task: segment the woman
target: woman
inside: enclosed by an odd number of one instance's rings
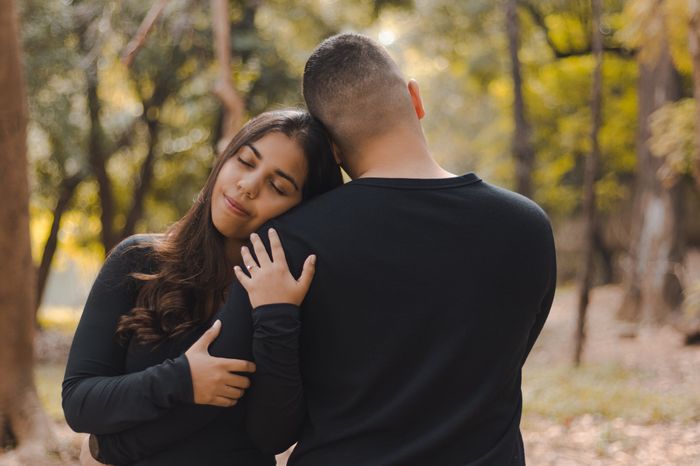
[[[237,404],[250,382],[245,375],[256,370],[249,361],[209,357],[206,346],[217,336],[219,324],[210,322],[234,277],[233,266],[242,262],[242,246],[263,223],[308,199],[342,184],[340,172],[333,160],[330,144],[322,127],[307,113],[296,110],[263,113],[240,130],[216,163],[194,206],[163,235],[139,235],[126,239],[111,252],[93,286],[72,344],[63,385],[63,407],[67,422],[75,431],[91,433],[93,452],[100,460],[100,438],[109,439],[114,459],[132,464],[246,464],[274,464],[274,457],[259,452],[246,437],[243,403]],[[214,405],[222,414],[183,441],[168,445],[167,416],[173,406],[185,404]],[[295,288],[294,299],[301,303],[313,273],[313,261],[310,257]],[[152,450],[156,442],[143,433],[158,422],[157,440],[168,448]],[[250,335],[239,333],[240,345],[249,346]],[[150,455],[147,460],[137,457],[139,448]],[[198,409],[191,418],[197,423]]]

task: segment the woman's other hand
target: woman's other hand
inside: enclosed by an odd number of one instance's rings
[[[249,361],[235,359],[212,357],[208,351],[209,345],[218,337],[222,323],[218,320],[185,352],[190,368],[192,379],[194,398],[194,403],[225,407],[234,406],[250,385],[250,381],[248,377],[232,373],[235,372],[255,372],[255,364]]]
[[[105,466],[104,464],[98,461],[92,456],[89,443],[90,441],[90,435],[85,435],[82,443],[80,455],[79,460],[81,466]]]
[[[243,261],[250,275],[245,274],[239,266],[234,267],[235,274],[241,284],[246,290],[253,308],[268,304],[278,304],[282,303],[300,305],[307,293],[315,272],[315,255],[311,255],[306,259],[299,279],[295,279],[290,272],[279,236],[273,228],[268,231],[272,257],[269,256],[259,236],[255,233],[251,235],[251,241],[258,261],[257,263],[246,246],[241,249]]]

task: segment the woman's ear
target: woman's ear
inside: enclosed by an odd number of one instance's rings
[[[425,116],[425,112],[422,100],[420,96],[420,92],[418,84],[416,80],[412,79],[408,83],[408,91],[411,97],[412,102],[417,116],[419,120]]]

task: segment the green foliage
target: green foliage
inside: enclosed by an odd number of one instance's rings
[[[203,184],[214,159],[221,117],[220,104],[211,91],[217,72],[212,47],[211,19],[207,4],[182,0],[170,2],[129,70],[118,59],[152,4],[134,0],[101,2],[47,2],[28,0],[23,6],[25,51],[31,110],[30,137],[33,201],[37,228],[45,231],[60,181],[74,173],[89,172],[87,148],[89,118],[87,110],[85,68],[96,59],[104,143],[109,150],[108,171],[113,181],[118,213],[115,228],[122,227],[150,140],[149,121],[158,127],[154,181],[138,230],[160,231],[184,213]],[[475,171],[491,183],[513,187],[514,167],[511,151],[513,96],[503,2],[476,0],[467,2],[406,0],[343,2],[321,0],[252,2],[231,0],[232,82],[244,98],[248,117],[272,108],[301,105],[300,78],[307,55],[320,40],[339,31],[356,30],[383,40],[408,77],[418,79],[427,110],[424,128],[435,157],[454,172]],[[590,150],[590,100],[593,59],[585,52],[590,45],[590,7],[588,2],[521,0],[519,11],[521,30],[520,50],[526,107],[536,155],[534,198],[554,217],[577,215],[581,207],[584,160]],[[630,54],[606,52],[603,70],[603,125],[600,132],[602,167],[596,190],[600,210],[613,216],[629,201],[636,162],[635,141],[637,126],[636,61]],[[673,57],[687,80],[691,68],[687,48],[687,13],[684,1],[605,0],[603,26],[605,46],[637,48],[651,52],[660,24],[670,31]],[[675,171],[686,170],[692,143],[688,103],[664,109],[654,116],[654,145]],[[98,250],[100,212],[96,184],[90,177],[78,190],[61,242],[61,248]],[[81,49],[81,36],[90,39]]]

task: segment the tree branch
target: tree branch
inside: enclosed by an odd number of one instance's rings
[[[79,172],[69,177],[63,179],[59,189],[60,193],[53,212],[53,219],[49,234],[45,243],[40,264],[37,271],[35,315],[41,304],[53,258],[57,249],[58,241],[58,235],[63,214],[67,209],[75,191],[78,186],[87,176],[87,172]]]
[[[148,35],[167,4],[169,0],[158,0],[151,8],[140,25],[135,35],[127,45],[121,57],[122,62],[127,68],[130,67],[137,53],[143,46]]]
[[[221,137],[217,144],[217,152],[221,153],[240,127],[242,122],[244,107],[244,102],[233,86],[231,79],[231,73],[230,26],[227,0],[211,0],[211,8],[215,53],[219,66],[218,76],[212,92],[220,99],[224,108]]]
[[[592,54],[592,47],[589,42],[585,47],[566,50],[561,49],[554,41],[551,36],[550,32],[545,20],[546,15],[541,12],[535,5],[526,0],[519,0],[519,4],[530,16],[535,25],[542,30],[547,44],[554,54],[555,58],[560,59],[576,56],[583,56]],[[633,58],[637,50],[630,49],[619,45],[609,45],[603,44],[603,51],[617,55],[623,58]]]

